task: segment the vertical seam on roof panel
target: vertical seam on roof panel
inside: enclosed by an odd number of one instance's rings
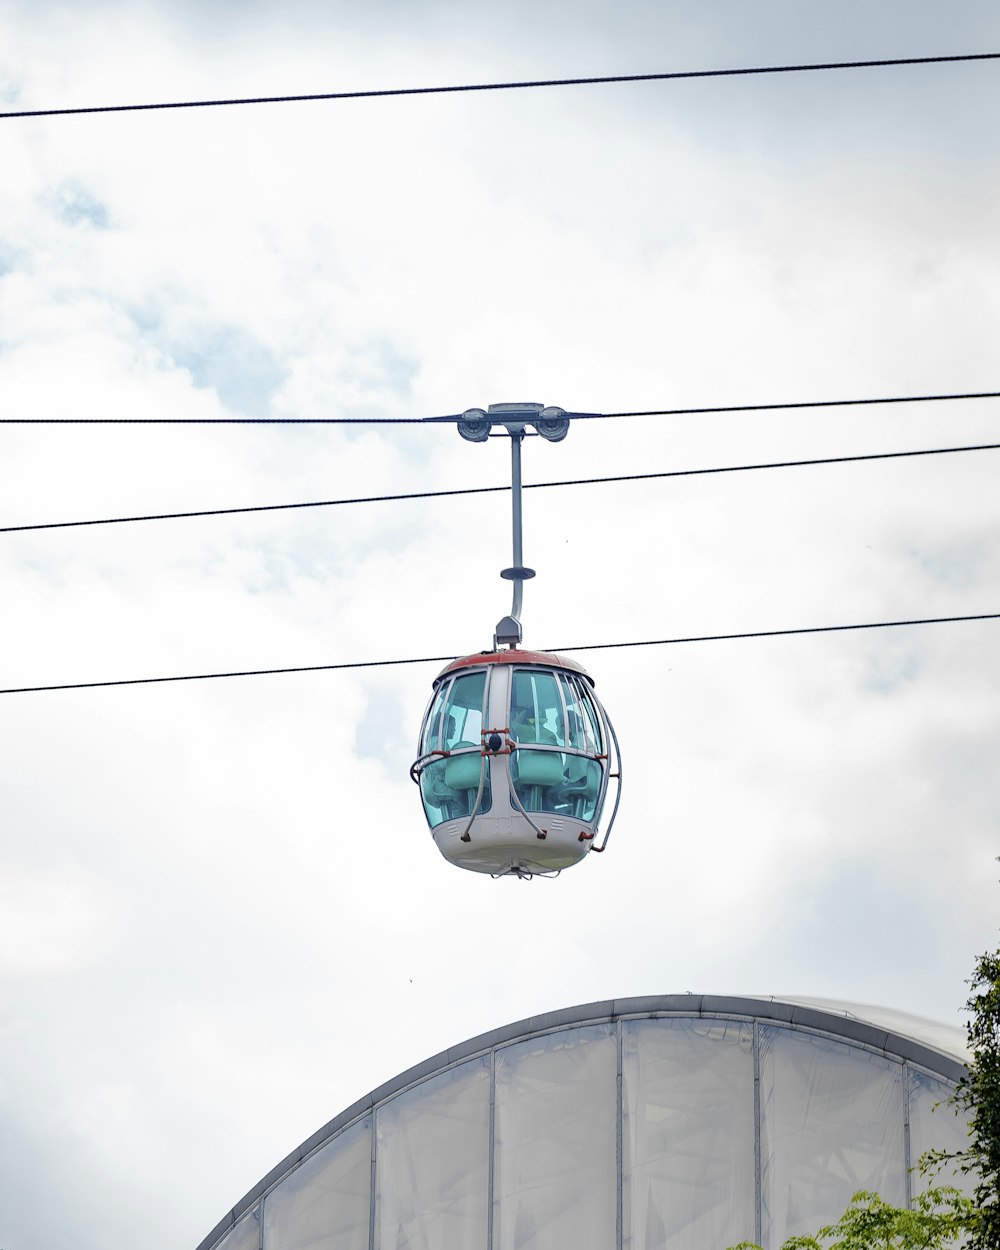
[[[754,1020],[753,1027],[753,1090],[754,1112],[754,1172],[755,1176],[754,1197],[754,1234],[755,1240],[759,1246],[762,1240],[762,1179],[761,1156],[761,1109],[760,1086],[760,1024]]]
[[[904,1121],[903,1126],[904,1184],[905,1206],[911,1208],[913,1199],[911,1169],[911,1134],[910,1113],[911,1079],[910,1065],[905,1061],[902,1066],[903,1070],[903,1107]]]
[[[624,1110],[623,1087],[623,1023],[619,1019],[615,1024],[616,1034],[616,1244],[617,1250],[623,1250],[623,1165],[623,1124]]]
[[[488,1131],[489,1135],[488,1150],[487,1207],[487,1250],[493,1250],[494,1236],[494,1180],[495,1158],[495,1107],[496,1085],[496,1049],[492,1048],[489,1053],[490,1057]]]
[[[263,1200],[260,1200],[254,1209],[253,1214],[258,1226],[258,1250],[264,1250],[263,1204]]]
[[[376,1120],[377,1112],[373,1110],[371,1117],[370,1168],[369,1228],[369,1250],[375,1250],[375,1225],[377,1145]]]

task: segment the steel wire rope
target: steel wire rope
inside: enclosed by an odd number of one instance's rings
[[[118,113],[215,107],[437,95],[561,87],[780,74],[986,61],[1000,58],[998,51],[981,53],[803,63],[718,69],[661,72],[657,73],[556,78],[431,86],[296,94],[290,95],[242,97],[22,110],[0,112],[1,119]]]
[[[464,414],[450,414],[429,417],[397,418],[371,417],[233,417],[211,418],[111,418],[94,417],[44,418],[0,418],[0,425],[253,425],[405,426],[458,423]],[[1000,399],[1000,392],[987,391],[898,396],[865,397],[853,399],[777,402],[735,405],[723,405],[598,413],[566,412],[570,420],[601,420],[658,416],[703,415],[842,407],[988,399]]]
[[[1000,612],[979,614],[765,630],[644,640],[548,647],[544,650],[558,653],[646,647],[844,632],[992,620],[1000,619]],[[157,684],[242,677],[291,674],[310,672],[356,670],[435,663],[447,663],[460,657],[456,655],[428,656],[261,669],[68,683],[0,689],[0,695]]]
[[[55,529],[256,513],[415,500],[496,493],[509,493],[511,486],[505,485],[379,495],[291,503],[127,516],[8,526],[0,526],[0,533],[31,532]],[[523,489],[547,489],[572,486],[607,484],[823,465],[832,465],[996,450],[1000,450],[1000,443],[981,444],[769,462],[562,480],[523,484]]]

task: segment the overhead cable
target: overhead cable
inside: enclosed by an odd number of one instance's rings
[[[143,685],[228,678],[330,671],[356,670],[449,662],[459,657],[455,655],[430,656],[263,669],[205,673],[71,683],[0,689],[0,694],[11,694]],[[600,643],[544,648],[558,653],[659,646],[880,629],[936,624],[994,620],[1000,619],[1000,613],[983,614],[793,628],[622,642]]]
[[[594,414],[599,418],[607,419],[669,415],[694,415],[841,407],[888,404],[900,404],[954,400],[991,399],[1000,398],[1000,392],[968,392],[964,393],[906,396],[897,396],[839,400],[806,401],[724,406],[678,408],[666,410],[649,410]],[[577,419],[592,419],[589,414],[576,414]]]
[[[112,418],[90,417],[46,418],[0,418],[0,425],[288,425],[377,426],[441,424],[458,423],[463,413],[426,417],[404,418],[361,417],[236,417],[214,418]],[[575,421],[661,416],[702,415],[875,405],[987,399],[1000,399],[1000,391],[872,397],[849,399],[779,402],[754,404],[690,407],[599,413],[566,412],[566,416]]]
[[[982,61],[1000,58],[1000,52],[789,64],[735,68],[662,72],[658,73],[557,78],[418,87],[361,90],[287,95],[205,99],[134,104],[35,109],[1,112],[0,118],[16,118],[154,111],[259,104],[274,104],[453,94],[541,88],[632,83],[692,79],[782,74],[851,69],[864,69]]]
[[[0,418],[0,425],[180,425],[188,426],[221,425],[296,425],[373,426],[440,424],[455,423],[461,419],[462,413],[442,416],[405,418],[363,417],[326,418],[280,417],[140,418],[71,417],[67,418]]]
[[[164,520],[218,516],[414,500],[494,493],[509,493],[510,486],[490,486],[355,497],[292,503],[139,515],[0,527],[0,533],[22,532]],[[561,487],[616,483],[822,465],[829,465],[930,456],[1000,449],[1000,443],[984,444],[746,464],[705,468],[561,480],[524,484],[523,489],[547,489]]]

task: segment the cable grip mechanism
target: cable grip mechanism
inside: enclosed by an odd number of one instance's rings
[[[487,442],[494,426],[502,426],[508,433],[511,443],[511,477],[513,565],[502,570],[500,576],[513,583],[512,611],[498,622],[494,635],[494,651],[502,646],[517,647],[522,639],[521,614],[523,598],[523,583],[535,576],[535,571],[523,564],[521,449],[526,427],[531,427],[538,435],[551,442],[561,441],[568,434],[570,418],[564,409],[535,403],[511,403],[490,404],[489,409],[473,408],[465,411],[457,422],[458,433],[469,442]]]

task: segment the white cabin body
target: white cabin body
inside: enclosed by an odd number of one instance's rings
[[[604,849],[595,842],[610,778],[621,778],[614,732],[584,668],[572,660],[549,653],[512,649],[471,655],[452,662],[438,675],[420,733],[419,755],[410,772],[420,788],[425,813],[435,842],[446,859],[457,866],[495,876],[553,874],[580,861],[592,850]]]

